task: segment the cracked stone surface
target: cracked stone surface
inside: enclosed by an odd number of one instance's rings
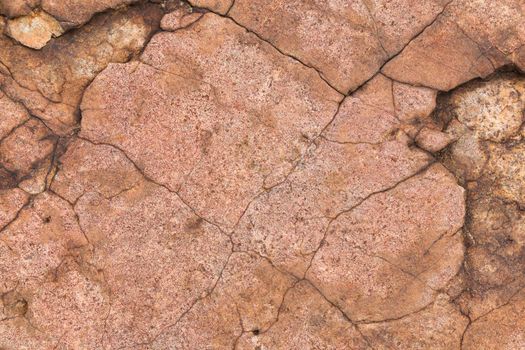
[[[143,349],[386,349],[525,349],[525,41],[525,3],[521,0],[358,0],[354,1],[142,0],[0,0],[0,349]]]

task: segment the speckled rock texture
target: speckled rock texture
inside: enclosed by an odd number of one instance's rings
[[[0,0],[0,350],[117,350],[314,349],[521,350],[525,346],[525,2],[521,0],[267,0],[88,0]]]

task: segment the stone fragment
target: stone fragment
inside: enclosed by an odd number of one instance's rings
[[[324,131],[323,136],[332,141],[343,143],[379,143],[387,139],[392,137],[392,135],[399,126],[399,122],[394,113],[392,93],[392,82],[387,78],[381,75],[377,75],[357,92],[343,101],[334,120]]]
[[[90,20],[92,16],[98,13],[113,9],[124,7],[138,1],[136,0],[98,0],[94,1],[74,0],[63,1],[61,0],[41,0],[41,7],[52,16],[59,20],[62,25],[67,29],[80,26]]]
[[[448,134],[442,132],[433,128],[423,127],[418,133],[415,140],[418,146],[430,152],[434,153],[439,151],[443,149],[453,141],[453,138]]]
[[[0,13],[10,18],[18,17],[22,16],[29,15],[34,8],[40,3],[40,0],[0,0]]]
[[[52,37],[58,37],[63,33],[63,29],[58,21],[47,13],[43,11],[38,11],[28,15],[8,20],[6,30],[7,28],[7,34],[17,41],[26,46],[35,49],[40,49],[46,45]]]
[[[395,81],[393,83],[392,90],[395,108],[395,114],[402,122],[413,122],[416,120],[422,120],[430,115],[434,111],[436,104],[437,91],[435,90],[424,87],[417,87]]]
[[[414,85],[420,85],[438,90],[448,91],[465,82],[477,77],[486,77],[495,70],[491,61],[483,55],[483,52],[476,43],[471,41],[450,18],[443,16],[438,19],[420,35],[412,41],[408,45],[402,52],[387,63],[382,70],[385,75],[397,81]]]
[[[307,276],[329,299],[357,321],[368,322],[399,318],[418,310],[432,302],[435,289],[443,288],[458,271],[463,259],[462,240],[441,246],[437,256],[454,251],[445,265],[425,262],[429,251],[444,237],[455,233],[463,226],[464,206],[463,189],[455,183],[455,179],[442,166],[434,165],[424,172],[401,183],[388,191],[371,196],[360,205],[341,214],[332,221],[327,231],[326,238],[315,255]]]
[[[509,140],[512,136],[518,134],[524,120],[523,113],[525,109],[525,99],[522,98],[525,94],[525,79],[508,79],[508,76],[503,75],[490,80],[489,82],[478,81],[471,83],[466,87],[455,90],[449,101],[453,106],[452,114],[459,122],[463,124],[469,129],[474,131],[477,138],[488,141],[501,142]]]
[[[456,175],[459,178],[465,181],[473,181],[479,178],[488,159],[488,156],[485,151],[482,143],[472,134],[467,132],[468,128],[457,120],[453,119],[446,130],[447,134],[455,140],[445,154],[445,163],[453,168]]]
[[[155,35],[142,56],[143,63],[132,63],[125,65],[112,65],[96,78],[85,94],[82,105],[83,114],[81,135],[95,142],[104,142],[118,146],[151,178],[175,191],[201,215],[228,229],[233,227],[250,201],[267,186],[281,182],[293,168],[310,143],[332,119],[341,97],[317,76],[316,72],[284,56],[269,45],[236,25],[230,20],[209,13],[186,30]]]

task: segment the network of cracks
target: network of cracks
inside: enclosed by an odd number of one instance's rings
[[[469,2],[422,2],[411,10],[429,15],[411,27],[402,21],[407,0],[391,8],[363,1],[344,11],[332,3],[319,6],[303,0],[288,6],[276,0],[254,5],[247,1],[143,2],[96,2],[71,14],[52,1],[0,2],[3,16],[0,63],[0,349],[519,349],[525,347],[525,82],[515,33],[488,34],[492,45],[480,43],[475,35],[478,18],[470,17]],[[432,47],[445,58],[463,57],[441,64],[424,52]],[[351,39],[362,51],[349,49],[339,36]],[[324,38],[319,42],[309,38],[317,33]],[[381,19],[387,12],[394,23]]]

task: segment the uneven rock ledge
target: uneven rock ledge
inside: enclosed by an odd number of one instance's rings
[[[521,0],[402,0],[310,1],[194,0],[189,2],[120,0],[0,0],[0,317],[0,349],[298,349],[525,349],[525,3]]]

